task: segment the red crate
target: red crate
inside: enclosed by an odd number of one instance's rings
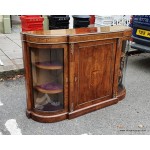
[[[42,16],[36,16],[38,15],[34,16],[33,16],[29,15],[31,16],[22,16],[20,17],[22,29],[22,31],[28,31],[39,30],[43,30],[43,24],[44,18],[40,17]]]
[[[95,15],[90,15],[90,24],[94,24],[95,22]]]
[[[23,25],[22,27],[22,31],[32,31],[39,30],[43,30],[43,24],[30,24],[26,25]]]
[[[24,15],[22,16],[29,17],[41,17],[41,15]]]
[[[21,16],[20,19],[22,23],[35,23],[36,22],[43,23],[44,19],[45,18],[39,17],[31,17]]]
[[[43,27],[43,24],[37,23],[31,23],[33,24],[25,23],[27,24],[22,24],[22,27],[28,28],[39,27]]]
[[[23,27],[22,30],[22,32],[29,31],[34,31],[43,30],[43,27],[31,28],[27,28]]]

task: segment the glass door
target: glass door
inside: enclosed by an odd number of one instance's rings
[[[127,40],[128,41],[123,41],[122,50],[120,62],[119,74],[118,85],[118,92],[119,92],[124,89],[125,83],[125,77],[126,71],[127,57],[128,59],[127,53],[129,50],[129,41]]]
[[[40,48],[30,48],[31,54],[32,76],[33,86],[34,108],[43,111],[56,111],[60,110],[64,108],[64,49],[62,48],[48,48],[44,49]]]

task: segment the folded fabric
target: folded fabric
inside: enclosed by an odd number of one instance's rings
[[[47,90],[58,90],[63,89],[63,86],[59,84],[55,83],[51,82],[53,83],[47,83],[42,85],[38,85],[37,87]]]

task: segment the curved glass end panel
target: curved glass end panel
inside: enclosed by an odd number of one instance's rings
[[[33,92],[34,102],[34,108],[39,110],[42,111],[56,111],[60,110],[64,108],[64,60],[64,53],[63,48],[51,48],[47,49],[37,48],[30,48],[31,52],[32,74]]]
[[[119,74],[118,83],[118,92],[122,91],[124,89],[125,83],[125,76],[126,72],[127,62],[128,57],[127,52],[129,51],[129,47],[130,45],[128,39],[127,41],[123,41],[122,50],[120,62]]]

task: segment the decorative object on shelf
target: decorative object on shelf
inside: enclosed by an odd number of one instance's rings
[[[53,106],[53,110],[56,106],[60,106],[60,102],[56,102],[51,99],[48,94],[44,94],[43,96],[39,98],[39,96],[36,100],[35,108],[42,110],[44,110],[46,105],[47,108],[47,104],[49,106],[50,104],[52,108]]]
[[[36,108],[41,107],[41,105],[44,105],[48,103],[51,103],[52,101],[48,95],[49,94],[45,94],[41,97],[37,97],[35,101],[36,102],[35,107]]]
[[[52,82],[53,83],[48,83],[40,85],[37,85],[35,88],[39,91],[45,93],[52,93],[50,94],[54,93],[58,93],[63,91],[63,88],[60,84]]]
[[[45,84],[44,84],[36,86],[37,87],[47,90],[59,90],[64,88],[60,85],[56,83],[47,83]]]

